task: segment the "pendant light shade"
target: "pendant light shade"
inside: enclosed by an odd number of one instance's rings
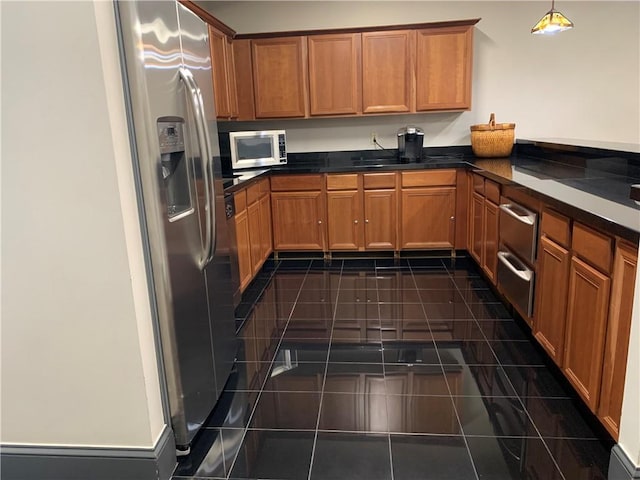
[[[531,30],[531,34],[553,34],[574,28],[574,24],[560,12],[555,10],[554,5],[554,0],[552,0],[552,4],[551,8],[537,23]]]

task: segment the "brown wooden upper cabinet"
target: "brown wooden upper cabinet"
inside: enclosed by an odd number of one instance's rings
[[[305,117],[307,112],[306,103],[307,93],[306,89],[307,81],[306,37],[300,36],[255,39],[251,41],[252,52],[253,81],[256,118]]]
[[[354,115],[362,112],[361,34],[357,33],[314,35],[308,36],[309,104],[311,116],[332,115]]]
[[[479,19],[392,26],[269,34],[245,34],[235,37],[233,51],[237,90],[238,120],[266,118],[305,118],[323,116],[344,116],[450,110],[463,110],[471,108],[473,29]],[[248,93],[247,84],[253,85]]]
[[[413,103],[413,66],[414,44],[414,30],[397,30],[395,31],[367,32],[362,34],[363,66],[363,113],[374,113],[409,112],[414,110]]]
[[[232,43],[233,56],[235,77],[236,81],[236,97],[238,109],[238,113],[237,120],[251,120],[255,119],[254,91],[253,90],[253,74],[251,48],[251,41],[247,39],[243,40],[239,39],[234,39]]]
[[[217,118],[222,119],[231,119],[238,117],[238,107],[236,91],[236,84],[234,54],[230,37],[221,31],[209,25],[210,51],[211,55],[213,84],[215,104]]]
[[[473,25],[466,26],[444,27],[418,30],[416,34],[416,111],[471,109],[471,88],[473,41]]]

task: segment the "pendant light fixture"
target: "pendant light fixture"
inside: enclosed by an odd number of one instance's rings
[[[531,30],[531,34],[553,34],[574,28],[574,24],[560,12],[555,10],[554,6],[555,0],[552,0],[552,4],[551,8],[537,23]]]

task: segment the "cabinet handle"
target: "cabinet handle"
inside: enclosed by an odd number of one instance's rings
[[[528,210],[520,205],[514,204],[501,204],[499,208],[506,213],[517,220],[523,223],[531,226],[535,225],[536,218],[537,214]]]
[[[498,260],[502,263],[514,274],[523,280],[527,282],[532,282],[533,272],[518,261],[514,256],[507,252],[499,251],[497,254]]]
[[[451,221],[454,221],[455,219],[454,215],[453,217],[452,215],[450,218]]]
[[[354,224],[358,224],[358,220],[354,220]]]
[[[318,220],[318,224],[322,224],[322,221],[320,220]]]
[[[365,223],[367,223],[368,225],[369,221],[368,219],[367,219],[365,219]]]

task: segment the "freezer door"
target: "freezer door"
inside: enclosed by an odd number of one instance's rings
[[[144,207],[144,214],[148,235],[159,328],[172,424],[178,448],[187,447],[211,411],[217,399],[207,288],[203,264],[203,247],[200,215],[204,210],[198,184],[203,182],[200,149],[194,140],[196,132],[186,84],[180,75],[183,60],[176,2],[117,2],[131,105],[131,120]],[[167,137],[172,123],[182,127],[184,138],[184,149],[174,146],[161,155],[162,129]],[[191,187],[170,192],[169,176],[179,171],[181,181],[188,177]],[[175,208],[176,198],[184,205],[186,196],[194,209],[182,208],[177,216]]]
[[[205,269],[211,324],[215,374],[218,395],[221,393],[228,378],[236,355],[235,325],[233,296],[238,287],[237,265],[231,262],[231,253],[228,224],[234,220],[227,217],[221,174],[220,157],[211,70],[208,30],[202,20],[182,5],[179,5],[179,19],[182,38],[184,65],[192,74],[200,92],[204,106],[203,110],[210,144],[209,149],[211,157],[209,162],[213,207],[213,254]],[[204,185],[198,183],[197,188],[198,196],[204,196]],[[206,223],[204,219],[206,212],[200,211],[202,226]]]

